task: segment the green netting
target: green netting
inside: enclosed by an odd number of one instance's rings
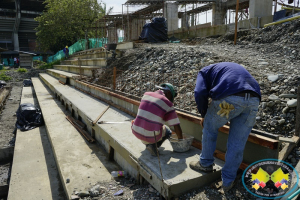
[[[1,63],[3,64],[3,62],[5,66],[8,66],[8,60],[5,58],[4,57]]]
[[[43,56],[33,56],[33,62],[34,60],[38,60],[42,61],[43,60]]]
[[[79,51],[87,50],[85,49],[86,45],[86,41],[85,39],[81,39],[71,46],[69,48],[69,55],[71,55]],[[90,38],[89,41],[89,47],[90,49],[95,48],[99,48],[105,46],[102,44],[106,44],[108,42],[107,38]],[[47,62],[48,63],[58,60],[59,60],[65,57],[65,55],[63,52],[63,50],[58,51],[55,55],[48,57]],[[124,38],[123,37],[119,37],[118,40],[118,42],[123,42]]]

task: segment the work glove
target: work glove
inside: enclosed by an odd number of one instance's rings
[[[218,107],[222,108],[216,113],[221,117],[227,116],[226,117],[228,120],[229,116],[230,111],[234,109],[234,106],[233,105],[228,103],[225,101],[224,101],[218,105],[220,106]]]

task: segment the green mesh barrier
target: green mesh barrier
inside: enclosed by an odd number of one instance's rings
[[[72,55],[77,52],[85,50],[86,44],[86,40],[84,39],[82,39],[78,41],[71,46],[69,48],[69,55]],[[107,38],[89,38],[89,49],[98,48],[102,47],[108,42]],[[65,55],[63,52],[63,50],[61,50],[54,55],[47,58],[47,63],[53,62],[54,61],[59,60],[65,57]],[[123,37],[119,37],[118,40],[118,42],[123,42],[124,38]]]

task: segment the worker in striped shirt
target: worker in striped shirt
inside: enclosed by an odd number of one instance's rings
[[[180,123],[173,105],[174,98],[177,96],[177,92],[174,89],[173,85],[169,83],[165,83],[155,87],[160,89],[154,92],[147,92],[143,95],[138,111],[136,119],[132,122],[132,131],[135,136],[139,139],[146,145],[146,149],[150,152],[152,156],[158,156],[158,149],[166,139],[167,139],[171,136],[172,132],[168,126],[164,125],[165,123],[173,127],[178,139],[182,139],[182,131],[180,125]]]

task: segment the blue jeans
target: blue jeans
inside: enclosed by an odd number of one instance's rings
[[[204,120],[204,125],[202,139],[202,151],[200,155],[200,162],[202,166],[207,167],[214,163],[214,159],[213,155],[216,148],[216,144],[218,133],[218,129],[230,121],[230,127],[228,139],[227,144],[227,151],[225,157],[225,164],[222,170],[222,178],[224,186],[228,186],[235,180],[237,171],[242,161],[243,157],[243,152],[249,135],[255,123],[256,119],[256,115],[258,111],[259,102],[259,98],[255,97],[245,98],[247,97],[233,96],[234,95],[218,100],[213,100],[211,104],[208,109],[207,113]],[[219,104],[224,101],[233,105],[234,109],[230,112],[228,120],[226,116],[220,117],[217,113],[220,109]]]

